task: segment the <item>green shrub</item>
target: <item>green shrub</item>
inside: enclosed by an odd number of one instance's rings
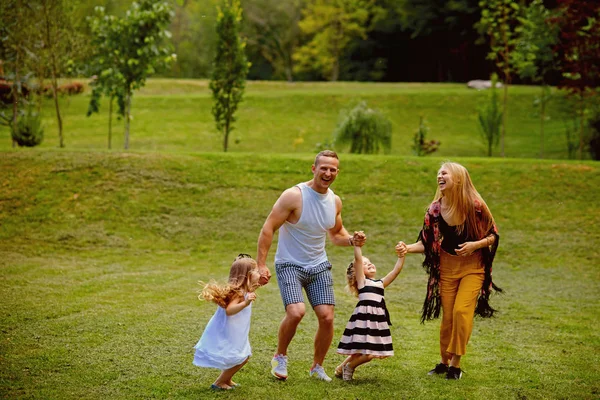
[[[344,146],[350,144],[350,152],[372,154],[379,152],[380,148],[383,148],[385,153],[389,153],[391,149],[392,126],[390,120],[378,111],[367,107],[366,102],[362,101],[347,113],[342,113],[343,116],[334,133],[334,144]]]
[[[18,120],[17,125],[12,131],[12,139],[21,147],[33,147],[42,143],[44,135],[44,131],[39,113],[35,112],[30,109]]]
[[[412,148],[415,155],[420,156],[424,156],[432,153],[438,150],[441,141],[433,140],[426,140],[426,136],[429,131],[429,129],[425,123],[423,117],[420,117],[419,129],[418,130],[413,137],[413,143]]]
[[[600,160],[600,112],[596,112],[588,121],[589,129],[590,130],[589,149],[592,159],[596,160]]]
[[[498,96],[496,86],[498,79],[497,74],[492,74],[490,92],[488,102],[483,104],[478,110],[478,119],[481,133],[488,150],[488,156],[491,157],[493,147],[497,146],[500,138],[500,128],[502,124],[502,117],[503,113],[500,109]]]

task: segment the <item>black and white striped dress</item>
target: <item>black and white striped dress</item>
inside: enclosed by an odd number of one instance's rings
[[[384,298],[384,288],[382,280],[373,280],[366,278],[364,287],[359,290],[359,300],[351,317],[347,324],[342,337],[338,345],[337,353],[346,355],[359,354],[370,354],[379,357],[394,356],[391,333],[389,327],[391,325],[385,303]]]

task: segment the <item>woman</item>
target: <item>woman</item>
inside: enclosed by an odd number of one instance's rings
[[[441,362],[428,375],[446,374],[446,379],[460,379],[462,375],[460,364],[461,357],[466,353],[466,347],[472,331],[474,313],[484,317],[491,317],[495,311],[489,304],[489,297],[492,289],[501,293],[501,289],[492,283],[492,264],[499,241],[498,233],[493,217],[486,204],[475,188],[466,169],[461,164],[446,162],[441,167],[437,175],[438,186],[434,200],[429,207],[425,215],[423,227],[416,243],[408,245],[400,241],[396,247],[400,256],[406,253],[425,253],[423,265],[429,275],[426,299],[423,306],[421,322],[439,317],[441,307],[443,311],[440,332],[440,342]]]

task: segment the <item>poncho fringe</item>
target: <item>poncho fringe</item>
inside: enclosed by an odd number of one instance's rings
[[[430,205],[425,214],[423,228],[419,234],[418,241],[422,242],[425,248],[423,266],[429,276],[427,288],[427,294],[423,304],[421,319],[421,323],[438,318],[441,311],[441,299],[439,290],[440,272],[440,253],[442,237],[438,227],[440,215],[441,204],[438,199]],[[484,266],[484,279],[474,314],[486,318],[492,317],[496,311],[489,305],[489,300],[492,290],[500,293],[503,290],[492,282],[492,265],[499,242],[499,236],[496,226],[494,223],[484,237],[494,234],[495,238],[494,245],[480,249]],[[475,204],[478,222],[487,225],[489,216],[485,215],[479,207]]]

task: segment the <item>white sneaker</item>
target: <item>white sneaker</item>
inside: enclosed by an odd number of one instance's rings
[[[323,367],[321,365],[317,364],[316,364],[314,368],[311,369],[309,373],[311,377],[315,376],[314,377],[320,380],[326,381],[327,382],[331,382],[332,380],[325,372]]]
[[[274,377],[280,380],[286,380],[288,376],[287,369],[287,363],[288,359],[287,356],[280,354],[275,355],[271,361],[271,367],[272,365],[271,373]]]

